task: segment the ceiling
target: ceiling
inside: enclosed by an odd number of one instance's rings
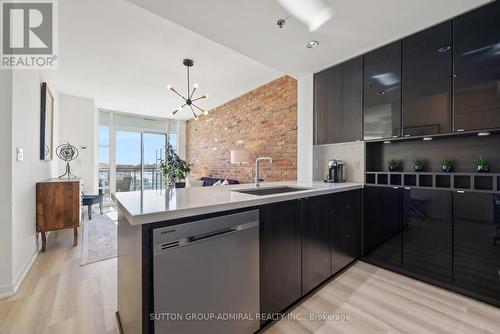
[[[212,1],[200,0],[127,0],[165,18],[250,57],[279,71],[294,76],[315,72],[398,39],[469,10],[488,2],[489,0],[345,0],[219,0]],[[307,12],[300,6],[308,3],[328,5],[332,10],[333,17],[313,32],[299,19],[300,13]],[[305,49],[305,43],[311,40],[318,40],[320,44],[316,49]],[[283,28],[279,29],[276,23],[278,19],[290,16]],[[299,10],[285,10],[283,3],[299,5]],[[296,17],[289,13],[298,13]]]
[[[199,102],[200,107],[210,109],[226,102],[274,79],[280,77],[282,73],[191,31],[177,25],[123,0],[65,0],[59,2],[59,69],[45,72],[48,80],[62,93],[95,99],[96,107],[107,109],[159,117],[166,117],[180,105],[181,99],[165,88],[171,84],[184,94],[187,87],[186,76],[186,68],[181,64],[184,58],[194,59],[194,66],[191,70],[191,83],[199,83],[199,94],[209,93],[209,99]],[[192,118],[191,111],[185,110],[177,114],[176,118],[182,119]]]

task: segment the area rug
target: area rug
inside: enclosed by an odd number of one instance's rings
[[[88,220],[86,215],[83,223],[82,250],[80,262],[81,266],[112,258],[117,256],[117,212],[112,208],[108,208],[103,214],[95,213],[92,214],[92,220]]]

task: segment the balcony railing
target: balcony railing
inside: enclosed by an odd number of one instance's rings
[[[116,192],[136,191],[141,189],[141,167],[126,167],[116,166]],[[164,183],[163,178],[158,168],[154,167],[144,167],[142,175],[143,186],[145,190],[154,189],[164,189]],[[109,168],[99,168],[99,187],[103,193],[109,195],[110,191],[109,182],[110,184],[109,172],[110,174]]]

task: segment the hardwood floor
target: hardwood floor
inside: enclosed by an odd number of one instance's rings
[[[289,313],[293,315],[301,314],[300,319],[284,319],[276,323],[267,330],[265,334],[346,333],[352,334],[381,333],[468,333],[500,333],[500,309],[451,292],[374,266],[363,262],[358,262],[349,269]],[[311,314],[342,315],[350,317],[348,321],[316,319],[312,320],[304,320]]]
[[[95,263],[80,267],[81,241],[77,247],[73,247],[73,230],[65,230],[51,233],[47,242],[47,251],[39,255],[16,294],[11,297],[0,300],[0,334],[54,334],[58,333],[85,334],[113,334],[118,333],[115,317],[116,305],[116,258]]]
[[[302,318],[308,318],[310,314],[315,314],[317,319],[283,319],[267,329],[265,334],[322,333],[420,333],[500,333],[500,309],[471,299],[359,261],[349,269],[293,310],[291,314],[300,314]],[[72,248],[72,230],[55,232],[49,236],[47,252],[39,255],[16,295],[0,301],[0,334],[43,334],[47,333],[118,334],[114,313],[116,309],[116,259],[107,260],[80,267],[80,245]],[[317,317],[337,314],[347,316],[350,320],[321,319]]]

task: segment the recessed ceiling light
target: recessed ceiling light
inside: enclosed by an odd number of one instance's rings
[[[315,47],[319,46],[319,42],[315,40],[313,40],[306,43],[306,48],[312,49],[313,48],[317,48]]]
[[[481,136],[489,136],[490,134],[490,132],[480,132],[476,135]]]

